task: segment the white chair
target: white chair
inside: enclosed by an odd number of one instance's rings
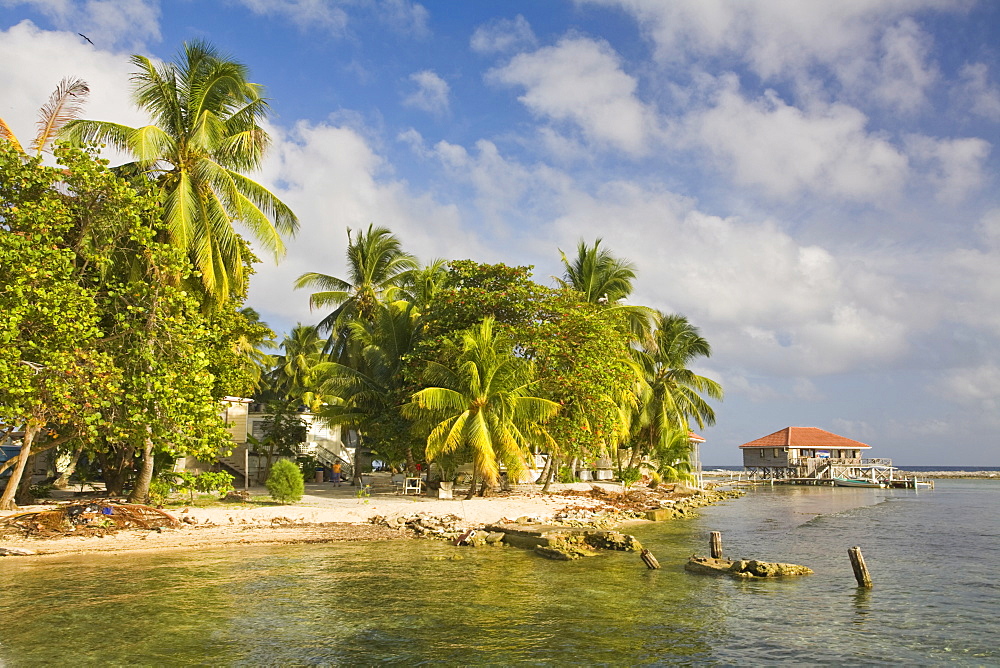
[[[421,493],[422,485],[422,480],[418,477],[408,477],[404,479],[403,495],[407,494],[411,491],[418,495]]]

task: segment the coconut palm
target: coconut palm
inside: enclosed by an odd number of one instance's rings
[[[248,81],[247,67],[227,58],[203,41],[188,42],[174,62],[158,65],[142,55],[134,55],[131,60],[138,70],[133,74],[135,104],[152,117],[153,124],[136,128],[110,122],[83,120],[69,122],[62,134],[74,143],[102,142],[135,156],[135,162],[121,167],[122,173],[142,173],[155,182],[161,194],[166,240],[188,252],[208,294],[220,303],[243,292],[248,276],[245,268],[252,256],[245,241],[233,227],[237,222],[243,225],[262,249],[278,258],[285,252],[281,234],[294,234],[299,223],[290,209],[268,190],[243,174],[258,168],[270,138],[260,125],[268,107],[260,85]]]
[[[603,239],[598,238],[592,247],[582,240],[578,243],[576,256],[571,262],[561,249],[560,254],[565,270],[564,278],[556,280],[564,287],[572,288],[582,293],[587,301],[595,303],[615,303],[630,296],[636,275],[636,267],[632,262],[615,257],[609,250],[599,248]]]
[[[290,334],[285,336],[280,345],[282,353],[273,357],[274,364],[266,379],[268,390],[266,398],[282,401],[293,400],[305,405],[312,410],[317,409],[322,403],[323,398],[318,389],[321,377],[327,367],[322,355],[323,340],[315,327],[298,324],[292,330]]]
[[[347,278],[340,278],[311,271],[300,276],[295,283],[295,288],[312,288],[320,290],[310,295],[310,306],[315,309],[329,307],[334,309],[319,322],[320,330],[332,332],[332,339],[340,338],[341,349],[347,334],[347,324],[353,320],[371,321],[380,302],[394,300],[411,271],[418,267],[418,263],[412,255],[403,251],[400,240],[386,227],[369,225],[368,229],[354,234],[348,227]]]
[[[421,323],[415,307],[403,300],[377,307],[371,321],[355,320],[350,323],[349,350],[344,363],[330,363],[325,366],[321,391],[329,402],[317,410],[317,414],[329,424],[353,428],[374,447],[395,462],[405,457],[408,469],[415,470],[415,461],[412,450],[413,440],[409,433],[409,424],[400,413],[400,405],[409,399],[404,390],[403,367],[406,355],[411,352],[421,333]],[[361,468],[355,467],[357,476]]]
[[[420,309],[424,309],[443,286],[448,276],[447,263],[445,259],[439,258],[422,267],[411,271],[403,272],[401,280],[401,289],[398,296]]]
[[[505,467],[510,477],[517,478],[525,471],[525,460],[531,444],[537,440],[539,426],[553,417],[559,410],[559,403],[531,395],[535,371],[529,362],[512,354],[512,343],[496,332],[492,318],[486,318],[478,328],[462,334],[461,351],[453,369],[433,362],[429,364],[427,377],[434,385],[414,394],[406,412],[416,418],[425,417],[436,423],[427,438],[426,453],[429,461],[467,448],[471,453],[473,464],[473,478],[469,493],[471,499],[477,477],[483,481],[484,489],[497,483],[501,467]]]
[[[38,154],[49,149],[53,140],[66,124],[76,119],[80,113],[89,91],[88,84],[82,79],[67,77],[61,80],[45,104],[39,111],[38,129],[30,147]],[[0,139],[8,141],[21,153],[25,153],[13,130],[0,118]]]
[[[653,345],[636,351],[636,359],[643,371],[646,384],[638,412],[633,421],[633,466],[641,453],[678,451],[670,442],[680,432],[686,440],[690,421],[702,428],[715,422],[715,412],[702,395],[715,399],[722,399],[724,394],[721,386],[715,381],[695,373],[688,368],[695,359],[711,356],[711,346],[683,315],[656,313],[657,327],[653,333]]]
[[[592,247],[582,240],[578,243],[576,256],[571,261],[561,249],[560,254],[565,269],[563,277],[556,279],[561,287],[575,290],[581,293],[586,301],[605,305],[606,307],[620,309],[626,313],[635,340],[648,341],[652,311],[646,307],[620,303],[631,294],[636,276],[636,267],[632,262],[614,256],[609,250],[600,248],[602,239],[598,237]]]

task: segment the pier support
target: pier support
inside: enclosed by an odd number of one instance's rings
[[[848,552],[857,582],[859,587],[870,588],[874,586],[863,557],[860,547],[856,546],[850,548]]]
[[[641,557],[642,559],[649,569],[660,569],[660,565],[656,559],[648,549],[643,549],[641,552]]]
[[[712,531],[710,535],[710,550],[711,558],[716,559],[722,559],[723,557],[722,541],[721,532],[717,531]]]

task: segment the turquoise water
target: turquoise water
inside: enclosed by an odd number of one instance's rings
[[[997,568],[1000,564],[1000,482],[948,480],[932,491],[788,487],[766,488],[702,511],[698,518],[632,528],[665,567],[649,572],[635,554],[610,553],[578,562],[551,562],[519,550],[455,548],[429,541],[260,547],[165,554],[70,557],[34,561],[0,560],[0,666],[132,666],[195,665],[199,666],[436,664],[455,665],[731,665],[816,664],[1000,665],[995,625],[1000,608]],[[722,530],[726,555],[803,563],[817,574],[799,579],[749,582],[687,574],[682,567],[688,554],[705,554],[711,530]],[[861,545],[876,585],[870,592],[856,588],[846,551],[851,545]]]

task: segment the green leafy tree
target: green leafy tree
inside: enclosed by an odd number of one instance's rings
[[[408,412],[416,419],[425,418],[434,424],[427,439],[426,452],[429,461],[467,447],[471,453],[474,473],[469,495],[473,494],[477,477],[483,481],[483,491],[498,482],[501,467],[506,468],[510,476],[519,477],[525,471],[525,460],[541,426],[559,411],[558,403],[533,395],[534,367],[530,362],[513,354],[513,341],[496,331],[493,318],[486,318],[478,328],[462,334],[461,350],[453,369],[433,362],[428,367],[428,378],[435,384],[414,394]]]
[[[136,161],[122,168],[123,173],[143,174],[154,181],[161,197],[164,240],[188,252],[208,295],[218,304],[244,292],[247,279],[248,246],[234,228],[234,223],[241,223],[263,249],[279,257],[285,252],[281,234],[294,234],[298,224],[293,212],[267,189],[243,174],[258,168],[270,138],[260,125],[268,110],[260,85],[248,81],[247,67],[227,58],[203,41],[188,42],[175,61],[158,66],[140,54],[132,57],[135,104],[152,117],[154,124],[136,128],[104,121],[79,120],[68,123],[62,134],[76,143],[104,142],[133,155]]]
[[[38,158],[28,159],[8,142],[0,142],[0,269],[0,379],[0,423],[23,426],[25,432],[21,452],[0,502],[0,507],[12,508],[14,494],[37,439],[47,434],[77,437],[92,432],[100,419],[98,406],[116,392],[118,379],[111,358],[96,347],[102,335],[94,294],[83,282],[83,276],[107,261],[107,250],[81,243],[81,222],[86,215],[101,221],[107,212],[90,209],[87,198],[71,195],[100,188],[99,167],[80,155],[64,155],[68,171],[40,166]]]
[[[293,461],[286,459],[280,459],[272,467],[266,483],[266,487],[271,497],[280,503],[294,503],[300,501],[305,491],[304,479],[301,470]]]

